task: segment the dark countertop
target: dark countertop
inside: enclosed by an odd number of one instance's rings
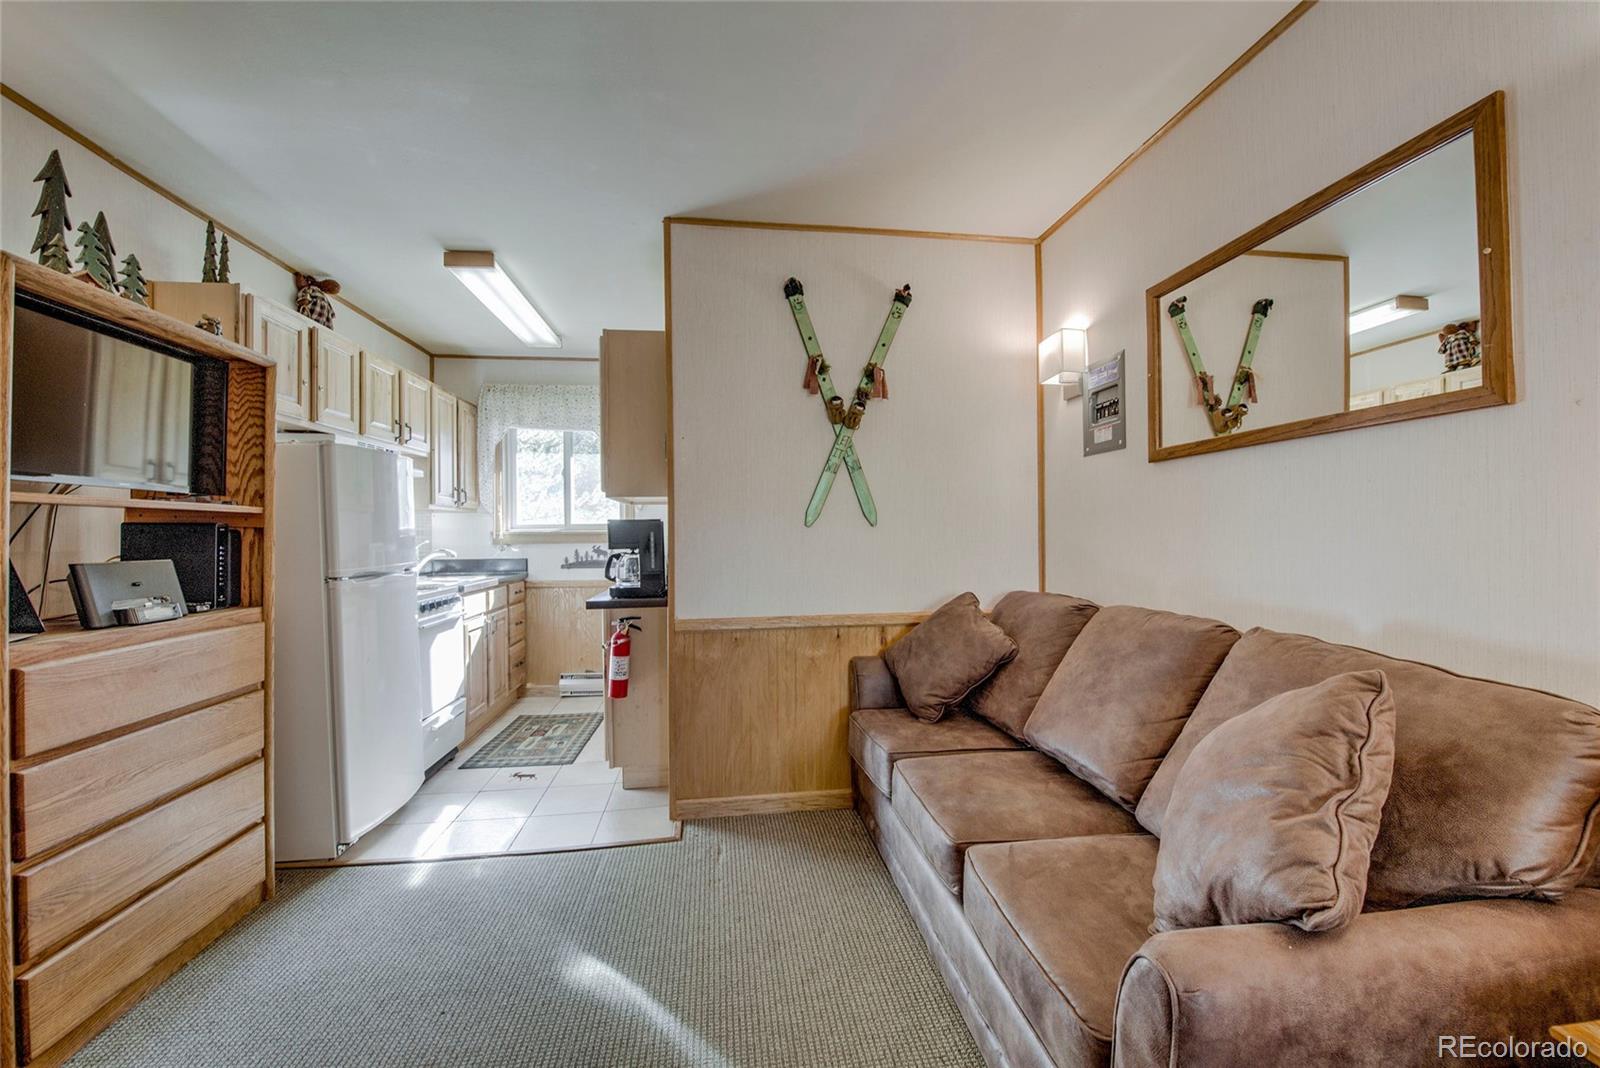
[[[585,608],[593,610],[620,610],[654,608],[664,608],[668,606],[668,598],[665,596],[653,598],[649,597],[612,597],[609,592],[605,592],[585,600]]]
[[[527,559],[521,557],[483,559],[443,558],[432,561],[418,577],[430,580],[456,582],[461,592],[465,594],[528,580]]]
[[[477,559],[444,557],[433,560],[423,572],[424,577],[450,577],[456,575],[470,575],[476,577],[488,575],[503,575],[506,581],[527,580],[528,562],[525,557],[503,556],[502,557]]]

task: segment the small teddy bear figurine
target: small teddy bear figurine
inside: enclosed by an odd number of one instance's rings
[[[309,275],[295,272],[294,281],[297,289],[296,300],[296,311],[324,327],[331,327],[334,320],[335,308],[329,296],[339,294],[341,286],[337,281],[330,279],[319,280]]]
[[[1440,344],[1438,352],[1445,357],[1445,372],[1476,366],[1481,363],[1481,342],[1479,336],[1479,319],[1446,324],[1439,333]]]

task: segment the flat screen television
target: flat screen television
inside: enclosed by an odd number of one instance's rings
[[[128,488],[197,495],[222,495],[225,451],[227,370],[225,362],[190,353],[18,292],[13,323],[13,399],[11,469],[13,478],[55,483]]]

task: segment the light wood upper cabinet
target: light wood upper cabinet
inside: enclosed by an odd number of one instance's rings
[[[311,331],[311,345],[314,389],[312,419],[326,427],[359,434],[361,383],[360,350],[355,343],[325,328],[313,327]]]
[[[456,425],[457,399],[446,391],[434,387],[430,390],[432,417],[432,446],[430,470],[431,502],[434,507],[449,508],[460,504],[457,489],[457,429]]]
[[[460,506],[467,509],[477,509],[479,502],[479,467],[477,441],[478,410],[475,404],[458,399],[456,414],[458,469],[457,483],[460,490]]]
[[[310,340],[311,322],[291,309],[251,293],[244,296],[244,345],[272,359],[276,366],[276,411],[281,416],[300,419],[312,418]]]
[[[667,448],[668,400],[665,333],[660,331],[604,330],[600,341],[601,451],[601,486],[606,496],[613,499],[661,498],[667,497]]]
[[[428,378],[402,368],[399,380],[399,418],[401,423],[399,441],[402,448],[424,456],[431,446],[432,400],[432,388]]]
[[[361,434],[374,440],[390,444],[397,443],[400,437],[399,399],[400,395],[400,371],[395,364],[364,349],[361,353]]]

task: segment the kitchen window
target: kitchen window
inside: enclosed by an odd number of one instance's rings
[[[517,535],[530,536],[575,533],[603,533],[607,519],[623,518],[623,505],[604,496],[600,487],[600,440],[597,431],[515,428],[508,430],[496,450],[500,497],[497,508],[501,540],[520,540]]]

